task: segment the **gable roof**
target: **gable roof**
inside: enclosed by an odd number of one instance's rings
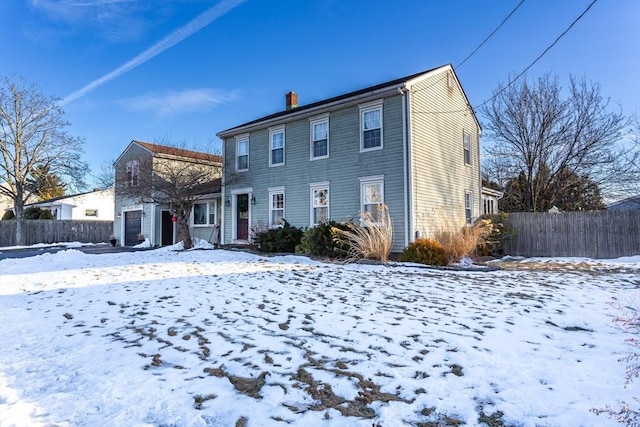
[[[156,154],[161,154],[186,158],[198,160],[203,160],[222,163],[222,157],[218,155],[215,155],[203,152],[184,149],[141,141],[134,140],[131,141]]]
[[[148,151],[154,155],[160,155],[184,158],[185,159],[200,160],[215,163],[222,164],[223,160],[221,156],[207,153],[179,148],[170,146],[155,144],[137,140],[132,140],[130,143],[114,162],[114,165],[118,163],[123,156],[129,149],[133,145],[137,145]]]
[[[259,123],[292,115],[297,115],[303,112],[327,105],[370,93],[390,88],[399,87],[411,80],[442,68],[451,66],[447,64],[424,71],[368,87],[351,92],[329,98],[316,102],[287,110],[277,112],[228,129],[217,133],[218,137],[227,133],[232,133],[236,130]]]
[[[35,206],[54,202],[66,199],[69,199],[94,193],[100,193],[114,190],[112,188],[98,189],[93,190],[74,194],[60,196],[43,200],[26,204],[23,206],[26,207]]]

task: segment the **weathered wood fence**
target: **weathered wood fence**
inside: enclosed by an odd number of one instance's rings
[[[62,220],[25,220],[23,229],[26,245],[41,243],[76,242],[89,243],[95,243],[108,242],[110,236],[113,232],[113,221]],[[0,247],[11,246],[16,246],[16,232],[17,222],[13,220],[0,221]]]
[[[505,243],[505,254],[529,257],[537,256],[566,257],[613,258],[640,254],[640,211],[599,211],[595,212],[526,213],[509,213],[510,222],[515,232],[515,237]]]

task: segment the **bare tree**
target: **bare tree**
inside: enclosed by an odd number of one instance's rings
[[[178,228],[178,239],[182,241],[185,249],[189,249],[193,245],[189,227],[189,219],[194,203],[212,193],[219,192],[222,163],[220,156],[173,147],[153,145],[157,147],[162,147],[161,152],[157,152],[154,156],[138,160],[138,178],[132,179],[132,171],[124,167],[116,168],[116,188],[118,193],[142,203],[151,203],[168,206],[171,214],[176,217],[176,221]]]
[[[491,170],[491,178],[500,180],[502,185],[521,176],[525,179],[521,190],[524,195],[525,211],[539,211],[551,206],[576,183],[562,177],[573,176],[597,185],[606,196],[611,196],[638,186],[640,177],[630,161],[633,157],[623,139],[623,131],[629,123],[623,114],[609,110],[609,101],[602,98],[599,85],[571,77],[566,99],[562,95],[562,90],[557,77],[545,75],[531,84],[525,81],[505,87],[501,85],[496,89],[491,105],[483,107],[482,112],[488,121],[485,125],[487,139],[496,143],[485,150],[489,160],[485,165],[485,170]]]
[[[81,159],[84,141],[80,138],[70,136],[64,129],[71,124],[63,119],[64,112],[57,102],[57,98],[46,96],[37,85],[26,82],[23,77],[17,77],[13,80],[3,76],[0,91],[0,179],[3,183],[0,187],[0,194],[5,195],[13,201],[14,211],[18,225],[16,229],[16,240],[19,245],[24,243],[24,236],[22,230],[24,215],[24,206],[39,189],[32,184],[37,180],[38,170],[47,170],[59,177],[66,179],[66,183],[78,189],[83,188],[85,184],[83,178],[88,166]]]

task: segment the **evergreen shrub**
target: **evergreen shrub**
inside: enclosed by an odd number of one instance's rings
[[[300,244],[303,233],[302,229],[292,226],[285,220],[283,220],[284,223],[282,227],[268,229],[257,233],[255,238],[258,248],[261,252],[276,253],[280,252],[289,253],[295,252],[296,246]]]
[[[429,239],[424,238],[420,239],[417,239],[404,249],[399,261],[406,262],[411,262],[436,266],[446,266],[448,262],[448,259],[443,246],[439,242]]]

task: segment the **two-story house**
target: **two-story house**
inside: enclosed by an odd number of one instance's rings
[[[223,143],[224,168],[222,244],[250,242],[254,230],[280,225],[282,218],[297,227],[310,227],[330,219],[338,221],[357,220],[361,212],[375,213],[379,204],[387,204],[393,223],[394,240],[393,251],[398,252],[417,237],[429,237],[443,221],[463,226],[480,215],[481,191],[479,141],[481,128],[452,66],[447,65],[302,106],[297,106],[297,94],[291,92],[286,95],[286,110],[217,133]]]
[[[162,246],[174,244],[178,239],[176,215],[171,212],[172,205],[181,204],[181,197],[193,203],[193,207],[189,215],[188,224],[191,236],[218,244],[219,226],[221,215],[221,181],[222,156],[212,154],[134,140],[127,147],[114,163],[116,174],[114,236],[124,247],[139,244],[139,234],[150,240],[151,246]]]

